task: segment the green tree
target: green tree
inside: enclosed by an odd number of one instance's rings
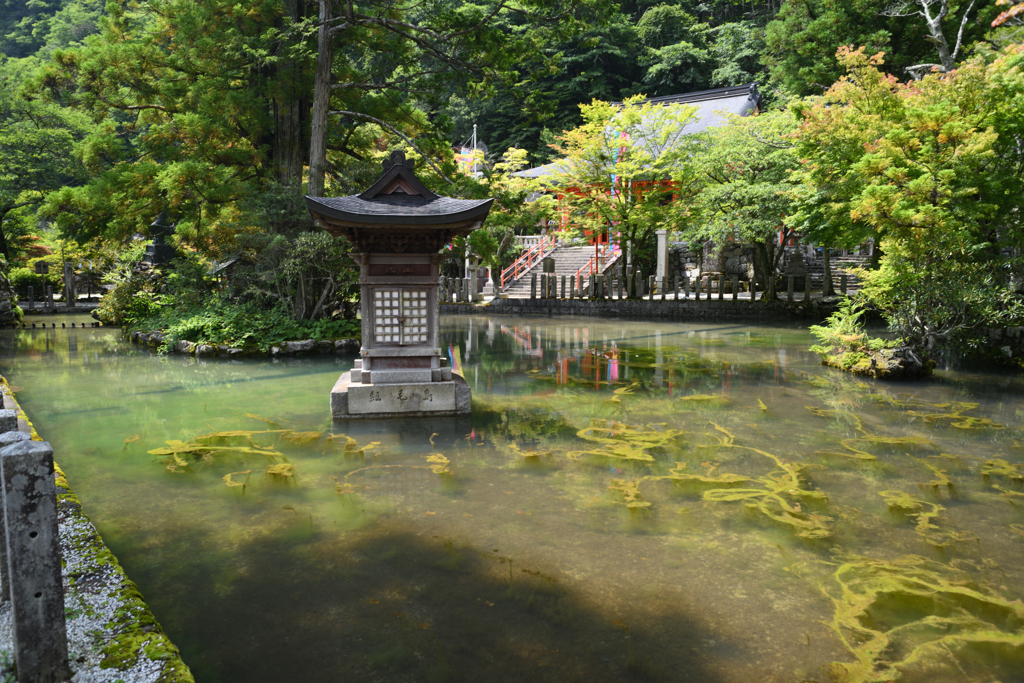
[[[90,129],[90,123],[83,115],[51,105],[17,96],[18,79],[8,72],[4,60],[0,56],[0,253],[10,261],[11,253],[5,220],[12,211],[41,204],[49,194],[63,186],[84,181],[85,169],[74,154],[77,146]]]
[[[933,52],[933,47],[925,40],[926,32],[920,24],[882,15],[890,0],[785,0],[777,16],[766,26],[766,49],[763,60],[769,66],[772,83],[790,95],[800,96],[822,94],[845,72],[834,56],[839,47],[847,45],[864,46],[871,52],[887,50],[892,70],[899,72],[920,61]]]
[[[580,106],[584,124],[562,135],[556,148],[564,159],[558,163],[560,171],[546,179],[550,192],[559,194],[574,223],[597,234],[608,232],[623,247],[631,241],[635,263],[649,270],[655,259],[655,231],[672,225],[686,203],[671,200],[688,197],[692,183],[684,161],[693,150],[695,142],[684,130],[696,110],[691,105],[659,105],[641,102],[639,94],[618,106],[598,101]]]
[[[496,83],[509,88],[519,80],[520,55],[539,55],[549,41],[576,33],[585,25],[576,17],[577,10],[608,6],[607,0],[578,0],[554,5],[543,0],[490,0],[480,3],[438,2],[425,9],[421,3],[387,0],[365,0],[361,4],[318,0],[316,71],[311,118],[309,166],[309,195],[322,196],[328,170],[332,115],[340,118],[342,136],[369,123],[405,141],[442,177],[446,175],[433,161],[434,156],[450,156],[450,144],[430,123],[426,112],[440,109],[445,95],[454,89],[479,96],[488,93]],[[549,71],[552,57],[528,62]],[[425,149],[413,139],[433,143]]]
[[[1014,275],[1020,272],[1019,254],[1024,242],[1020,224],[1021,138],[1021,54],[1010,49],[988,66],[976,59],[947,74],[932,72],[916,82],[902,83],[880,71],[881,56],[867,57],[862,49],[839,51],[839,60],[851,71],[821,98],[799,108],[802,121],[796,136],[797,150],[804,161],[799,177],[810,188],[802,197],[798,221],[811,224],[820,219],[831,234],[856,239],[868,233],[879,237],[883,253],[879,270],[866,273],[866,291],[904,342],[916,350],[977,349],[988,328],[1021,319],[1020,299],[1012,291]]]
[[[796,127],[795,117],[786,111],[775,111],[753,117],[731,117],[726,124],[708,131],[698,152],[690,158],[683,181],[688,177],[696,177],[699,189],[692,200],[691,214],[682,233],[692,240],[714,240],[718,245],[733,240],[754,245],[758,258],[758,278],[763,291],[768,276],[777,272],[783,255],[779,232],[788,240],[793,230],[785,226],[784,219],[792,211],[794,186],[789,177],[798,165],[796,153],[788,136]]]

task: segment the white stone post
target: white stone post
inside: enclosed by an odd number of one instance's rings
[[[656,230],[657,240],[657,267],[655,277],[657,282],[662,282],[667,275],[668,251],[667,234],[667,230]]]

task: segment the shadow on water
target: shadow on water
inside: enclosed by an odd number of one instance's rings
[[[236,548],[229,557],[220,556],[221,567],[210,566],[219,549],[196,539],[191,529],[163,539],[161,546],[169,561],[134,576],[158,614],[182,630],[168,629],[200,682],[382,680],[487,681],[720,681],[708,668],[702,644],[715,639],[717,653],[745,659],[749,654],[740,642],[722,642],[721,635],[708,632],[686,613],[670,612],[630,627],[628,613],[617,623],[552,578],[509,561],[491,548],[468,547],[409,529],[369,533],[340,548],[328,535],[287,546],[266,547],[257,542]],[[171,598],[178,581],[195,586],[185,600]],[[213,571],[215,580],[196,584],[192,573]],[[120,551],[127,565],[136,565],[131,549]]]

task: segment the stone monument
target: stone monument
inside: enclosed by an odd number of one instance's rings
[[[347,238],[358,251],[351,256],[360,266],[362,345],[353,369],[341,377],[332,390],[330,403],[333,419],[454,415],[470,413],[470,388],[463,378],[453,373],[438,340],[438,292],[440,249],[453,238],[466,235],[481,226],[494,200],[462,200],[438,196],[425,187],[414,174],[414,162],[399,151],[383,162],[384,172],[380,179],[362,194],[332,198],[305,197],[316,227]]]
[[[153,239],[152,244],[147,245],[142,262],[156,266],[168,264],[177,254],[175,248],[164,241],[166,237],[174,234],[175,224],[169,220],[165,212],[161,212],[150,226],[150,234]]]

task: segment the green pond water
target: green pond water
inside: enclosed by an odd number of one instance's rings
[[[0,367],[94,521],[200,681],[871,681],[1024,681],[1024,384],[1018,375],[941,373],[929,383],[891,384],[859,380],[819,366],[803,328],[561,319],[444,317],[443,343],[473,389],[473,417],[330,423],[328,391],[354,357],[232,361],[160,356],[130,346],[112,329],[59,327],[82,318],[27,318],[58,329],[0,331]]]

